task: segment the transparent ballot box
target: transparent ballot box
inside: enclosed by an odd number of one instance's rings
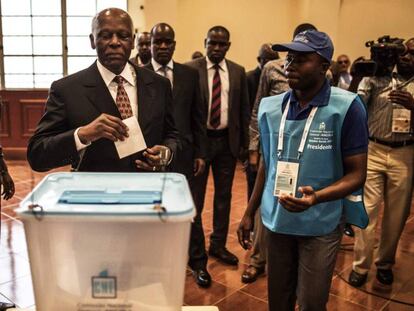
[[[54,173],[45,177],[33,191],[21,202],[18,213],[24,223],[34,287],[36,306],[37,311],[102,311],[106,310],[123,311],[181,310],[183,301],[185,273],[191,221],[195,213],[194,206],[187,182],[183,175],[172,173]]]

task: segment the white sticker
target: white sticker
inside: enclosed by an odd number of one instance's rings
[[[277,161],[277,170],[275,178],[274,196],[286,195],[295,196],[299,169],[299,163],[281,161]]]

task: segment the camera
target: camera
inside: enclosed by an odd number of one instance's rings
[[[370,48],[371,59],[367,60],[359,61],[355,62],[354,66],[354,70],[355,74],[362,76],[381,76],[390,75],[394,66],[397,64],[399,56],[400,56],[406,53],[407,49],[404,43],[404,39],[398,38],[392,38],[388,35],[385,35],[377,39],[377,42],[373,41],[366,41],[365,46]]]

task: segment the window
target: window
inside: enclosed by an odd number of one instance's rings
[[[2,88],[48,88],[52,81],[87,67],[96,59],[95,52],[90,46],[89,37],[92,17],[98,12],[107,7],[118,7],[127,11],[127,0],[82,0],[81,2],[72,0],[1,0],[0,4],[1,16],[0,38],[3,48],[0,52],[0,75]]]

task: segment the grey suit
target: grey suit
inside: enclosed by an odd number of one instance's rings
[[[205,243],[201,220],[201,214],[203,209],[206,187],[210,165],[212,168],[215,188],[214,199],[214,208],[213,225],[214,229],[210,239],[211,240],[210,247],[216,249],[225,247],[228,231],[231,200],[231,192],[237,158],[240,154],[240,150],[247,150],[248,144],[248,127],[250,114],[249,107],[246,77],[244,68],[233,62],[226,60],[229,77],[228,123],[227,130],[207,130],[207,146],[206,169],[202,175],[194,179],[194,199],[197,210],[197,215],[195,221],[196,226],[198,226],[198,234],[192,235],[192,239],[190,244],[190,265],[194,268],[201,268],[206,264],[207,258],[205,251]],[[209,99],[208,78],[206,57],[189,62],[188,65],[198,70],[200,78],[200,84],[202,103],[208,111]]]

